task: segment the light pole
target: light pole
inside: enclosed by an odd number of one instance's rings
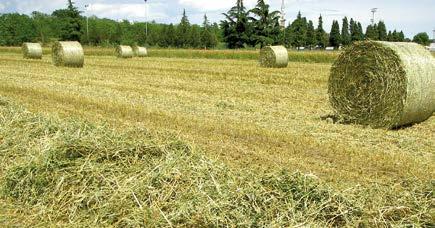
[[[144,0],[145,4],[145,15],[146,31],[146,39],[148,39],[148,9],[147,0]]]
[[[371,9],[372,15],[372,20],[371,18],[372,26],[375,24],[375,14],[378,10],[378,8],[373,8]]]
[[[86,28],[87,38],[88,46],[90,42],[89,39],[89,19],[88,10],[89,4],[87,4],[85,5],[86,13]]]

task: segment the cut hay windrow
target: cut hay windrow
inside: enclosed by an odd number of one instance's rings
[[[288,66],[288,62],[289,58],[288,57],[288,53],[287,49],[283,46],[268,46],[263,48],[260,52],[260,66],[270,68],[284,68]]]
[[[118,44],[115,51],[118,58],[132,58],[134,54],[133,50],[131,46],[119,45]]]
[[[84,52],[82,47],[80,43],[75,41],[62,41],[60,42],[55,42],[52,47],[52,56],[53,62],[55,66],[74,67],[79,67],[77,68],[83,67],[84,63]]]
[[[145,47],[135,46],[133,48],[135,56],[138,57],[147,57],[148,55],[147,49]]]
[[[316,226],[345,226],[358,216],[360,209],[346,196],[323,185],[317,178],[299,173],[291,174],[284,171],[278,171],[262,175],[234,170],[222,163],[211,160],[174,136],[163,134],[154,135],[143,129],[133,129],[122,131],[111,129],[106,126],[97,126],[76,120],[49,119],[31,113],[0,99],[0,136],[2,140],[0,158],[4,165],[0,167],[0,188],[3,194],[18,205],[22,202],[32,214],[26,217],[43,223],[64,224],[82,227],[106,226],[123,227],[165,227],[169,225],[176,227],[196,227],[231,226],[238,224],[263,227],[272,224],[278,226],[289,227],[304,223]]]
[[[425,48],[415,43],[398,43],[365,41],[356,43],[342,53],[332,67],[329,82],[329,91],[330,101],[338,117],[346,122],[366,125],[376,128],[385,128],[389,129],[424,121],[433,115],[435,108],[435,60]]]
[[[42,59],[43,53],[42,49],[41,44],[37,43],[23,43],[22,47],[23,57],[27,59]]]

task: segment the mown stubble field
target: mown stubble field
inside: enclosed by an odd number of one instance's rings
[[[351,125],[335,124],[323,118],[333,113],[328,101],[327,88],[328,76],[331,63],[312,63],[290,62],[286,69],[260,69],[257,62],[252,60],[227,60],[164,58],[152,58],[121,60],[108,56],[86,57],[84,69],[55,68],[47,56],[41,61],[22,59],[21,55],[3,52],[0,56],[0,95],[23,105],[31,111],[49,116],[74,117],[94,122],[106,122],[115,128],[142,127],[155,131],[168,131],[177,135],[201,149],[210,158],[221,161],[236,169],[246,169],[255,172],[262,170],[284,169],[314,174],[327,184],[340,191],[357,188],[368,189],[371,195],[365,199],[374,211],[401,203],[391,198],[412,194],[413,190],[433,184],[435,173],[435,116],[423,123],[397,130],[380,130]],[[413,183],[411,188],[403,183]]]

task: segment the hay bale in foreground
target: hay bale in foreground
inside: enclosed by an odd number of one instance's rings
[[[116,54],[118,58],[132,58],[134,54],[133,51],[132,47],[129,46],[119,45],[116,48]]]
[[[260,66],[264,67],[275,68],[284,68],[288,66],[288,53],[287,49],[283,46],[268,46],[263,48],[260,52]]]
[[[329,91],[330,101],[338,116],[347,122],[366,125],[376,128],[394,128],[414,123],[422,122],[431,117],[435,109],[435,61],[431,54],[420,45],[413,43],[396,43],[366,41],[357,43],[345,50],[333,65],[329,81]]]
[[[75,41],[62,41],[60,42],[55,42],[52,48],[52,56],[53,62],[55,66],[76,67],[83,67],[84,63],[84,52],[82,47],[80,43]]]
[[[27,59],[42,59],[43,53],[41,44],[37,43],[23,43],[22,47],[23,57]]]
[[[138,57],[147,57],[148,55],[147,49],[145,47],[135,46],[133,48],[135,56]]]

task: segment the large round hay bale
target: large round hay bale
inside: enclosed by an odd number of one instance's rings
[[[260,66],[264,67],[273,68],[284,68],[288,66],[288,53],[287,49],[283,46],[268,46],[261,49],[260,54]]]
[[[43,53],[42,47],[41,44],[37,43],[23,43],[22,48],[22,50],[24,58],[29,59],[42,59]]]
[[[84,52],[82,47],[80,43],[75,41],[63,41],[61,42],[55,42],[52,47],[52,56],[53,62],[55,66],[76,67],[83,67],[84,63]]]
[[[118,58],[132,58],[134,54],[132,47],[123,45],[118,45],[116,48],[116,54]]]
[[[420,45],[413,43],[397,43],[366,41],[356,43],[344,51],[333,65],[329,80],[329,91],[330,101],[338,116],[344,121],[359,124],[366,125],[376,128],[393,128],[421,122],[431,117],[435,109],[435,61],[431,54]]]
[[[135,56],[138,57],[146,57],[148,54],[147,49],[145,47],[135,46],[133,48]]]

